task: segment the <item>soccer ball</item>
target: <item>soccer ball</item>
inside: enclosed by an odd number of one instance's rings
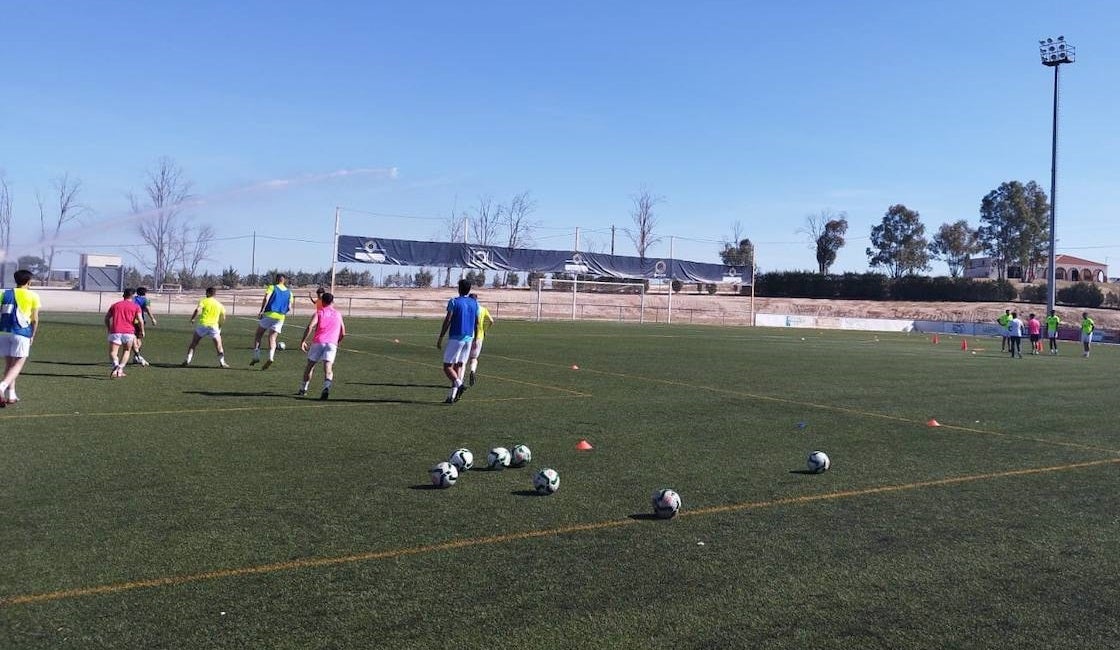
[[[510,465],[510,453],[505,447],[495,447],[489,451],[487,462],[487,468],[494,470],[501,470]]]
[[[530,448],[523,444],[518,444],[511,450],[510,466],[517,467],[521,467],[527,465],[531,460],[532,455]]]
[[[277,348],[282,351],[286,349],[286,345],[283,341],[279,341],[277,345]]]
[[[459,472],[465,472],[469,470],[473,467],[473,453],[468,449],[462,448],[453,452],[449,459],[450,464],[454,466]]]
[[[431,468],[430,473],[430,478],[433,485],[439,488],[446,488],[450,487],[456,483],[458,476],[458,471],[455,466],[447,462],[440,462]]]
[[[674,517],[678,512],[681,506],[681,500],[679,495],[673,489],[662,489],[654,493],[652,499],[652,503],[655,516],[661,519],[668,519]]]
[[[807,461],[808,470],[813,473],[822,473],[826,471],[830,468],[830,460],[827,454],[821,451],[814,451],[809,454]]]
[[[558,472],[550,468],[543,468],[533,477],[533,484],[535,489],[539,494],[546,495],[553,494],[559,489],[560,483],[560,478]]]

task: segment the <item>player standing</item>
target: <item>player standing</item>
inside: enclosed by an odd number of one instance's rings
[[[205,291],[205,296],[199,303],[189,319],[192,324],[198,318],[198,325],[195,329],[182,366],[189,366],[192,360],[195,349],[202,338],[208,337],[213,339],[221,368],[230,368],[225,359],[220,331],[225,319],[225,308],[215,297],[215,287],[208,287]]]
[[[142,332],[144,327],[141,309],[133,300],[134,290],[127,287],[123,292],[122,299],[112,304],[107,311],[104,318],[104,322],[108,332],[109,354],[112,365],[110,378],[120,378],[126,376],[124,370],[127,365],[136,337],[136,332]]]
[[[1031,355],[1038,355],[1041,351],[1041,322],[1037,319],[1035,313],[1030,313],[1027,327],[1031,343]]]
[[[469,378],[468,382],[469,386],[474,386],[476,382],[476,375],[478,360],[482,347],[486,329],[495,322],[488,309],[483,305],[479,304],[476,331],[476,335],[472,343],[469,355]],[[477,302],[477,294],[471,292],[470,297]]]
[[[451,389],[444,403],[452,403],[459,400],[466,388],[463,381],[464,362],[468,357],[477,326],[478,314],[478,303],[470,298],[471,282],[465,279],[460,279],[458,285],[459,296],[448,301],[446,314],[436,345],[437,349],[442,349],[443,336],[448,335],[448,344],[443,356],[443,372],[451,382]]]
[[[303,376],[303,382],[297,394],[301,396],[306,395],[316,363],[323,362],[324,381],[319,400],[327,400],[333,383],[333,366],[339,344],[345,336],[345,326],[342,316],[333,306],[334,296],[328,292],[323,292],[319,299],[322,305],[315,313],[305,331],[300,343],[300,349],[307,352],[307,363]],[[310,346],[308,336],[312,336]]]
[[[259,321],[254,340],[253,357],[249,365],[254,365],[260,362],[261,356],[260,346],[263,334],[268,331],[269,357],[262,366],[262,370],[269,368],[274,363],[277,338],[282,329],[286,315],[292,310],[292,292],[286,285],[287,277],[283,274],[276,274],[274,284],[268,286],[260,308]]]
[[[1018,318],[1017,313],[1011,313],[1011,319],[1009,320],[1007,332],[1008,350],[1012,358],[1022,358],[1021,351],[1021,341],[1023,330],[1023,322]]]
[[[1001,351],[1005,351],[1009,341],[1008,328],[1012,317],[1011,312],[1008,308],[1004,314],[1000,316],[996,319],[1002,331],[1001,334]]]
[[[1083,357],[1088,358],[1090,354],[1090,347],[1092,340],[1092,336],[1095,329],[1095,323],[1089,316],[1087,312],[1083,312],[1081,326],[1081,340],[1083,344]]]
[[[33,276],[31,272],[25,269],[19,269],[12,275],[17,287],[0,292],[0,353],[5,359],[5,367],[3,375],[0,379],[0,407],[18,402],[19,398],[16,393],[16,381],[29,356],[31,347],[39,330],[39,312],[41,308],[41,302],[37,293],[29,289]]]
[[[1056,314],[1052,309],[1049,314],[1045,319],[1049,344],[1049,353],[1052,355],[1058,355],[1058,347],[1057,343],[1059,327],[1061,322],[1060,318]]]
[[[150,310],[150,302],[146,295],[147,291],[147,287],[137,287],[133,300],[141,310],[141,320],[143,325],[145,320],[149,320],[153,326],[158,324],[156,319]],[[141,350],[145,332],[145,328],[142,326],[135,328],[135,338],[133,346],[133,363],[139,364],[143,366],[149,366],[148,362],[141,354]]]

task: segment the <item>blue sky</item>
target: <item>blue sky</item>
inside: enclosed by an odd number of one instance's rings
[[[1113,2],[932,2],[835,1],[751,2],[236,2],[39,2],[15,0],[4,3],[0,31],[5,53],[0,72],[0,163],[14,191],[14,242],[32,250],[39,230],[35,191],[48,192],[51,179],[66,172],[81,179],[90,215],[62,246],[68,251],[125,252],[138,241],[124,195],[141,189],[145,172],[163,155],[180,163],[203,202],[190,212],[198,222],[212,224],[220,238],[208,267],[250,269],[249,233],[257,231],[257,266],[328,267],[335,205],[344,206],[343,233],[417,239],[443,238],[448,213],[470,209],[483,194],[502,202],[527,189],[537,202],[536,247],[568,248],[576,226],[593,248],[608,246],[610,226],[631,227],[631,196],[644,187],[666,199],[656,211],[661,242],[652,253],[667,256],[671,235],[676,257],[711,262],[736,221],[755,243],[762,270],[815,268],[814,255],[798,231],[808,215],[826,209],[848,212],[849,239],[833,270],[866,271],[868,234],[893,202],[919,211],[930,235],[940,224],[964,218],[976,226],[981,197],[1006,180],[1035,180],[1049,189],[1052,72],[1039,63],[1036,39],[1063,34],[1078,47],[1078,63],[1062,68],[1058,251],[1120,264],[1118,98],[1120,4]],[[620,231],[617,252],[633,255],[633,246]],[[76,267],[76,256],[68,253],[55,266]],[[382,170],[331,177],[338,170]]]

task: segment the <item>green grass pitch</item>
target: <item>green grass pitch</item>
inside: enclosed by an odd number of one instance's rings
[[[318,371],[308,400],[295,397],[304,357],[294,348],[306,320],[296,318],[282,337],[290,347],[267,372],[248,366],[253,321],[234,318],[224,331],[231,370],[219,370],[209,341],[202,342],[191,368],[178,368],[191,332],[184,318],[167,317],[149,331],[146,355],[154,364],[111,381],[99,315],[49,314],[18,388],[22,402],[0,411],[0,648],[873,648],[1114,648],[1120,635],[1120,520],[1117,509],[1120,450],[1117,351],[1101,345],[1085,360],[1075,343],[1063,343],[1062,355],[1007,359],[996,340],[968,340],[976,355],[959,350],[959,339],[856,332],[601,324],[499,322],[486,341],[477,385],[449,407],[435,343],[437,321],[349,319],[330,402],[318,402]],[[521,442],[533,449],[531,467],[494,472],[471,470],[448,490],[427,489],[427,469],[459,447],[473,449],[478,466],[490,447]],[[669,522],[649,518],[651,493],[666,486],[678,490],[685,505]],[[550,497],[532,495],[531,474],[546,465],[561,473],[561,490]],[[830,454],[833,469],[819,476],[803,473],[806,455],[817,448]],[[574,449],[581,438],[594,444],[592,452]]]

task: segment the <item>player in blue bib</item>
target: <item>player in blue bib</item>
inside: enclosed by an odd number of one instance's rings
[[[466,388],[463,382],[464,369],[476,331],[478,316],[478,303],[469,297],[472,286],[468,280],[460,279],[458,286],[459,296],[448,301],[446,314],[436,344],[437,348],[442,348],[443,337],[448,336],[448,344],[444,351],[443,366],[444,373],[451,382],[451,389],[444,403],[452,403],[459,400]]]

